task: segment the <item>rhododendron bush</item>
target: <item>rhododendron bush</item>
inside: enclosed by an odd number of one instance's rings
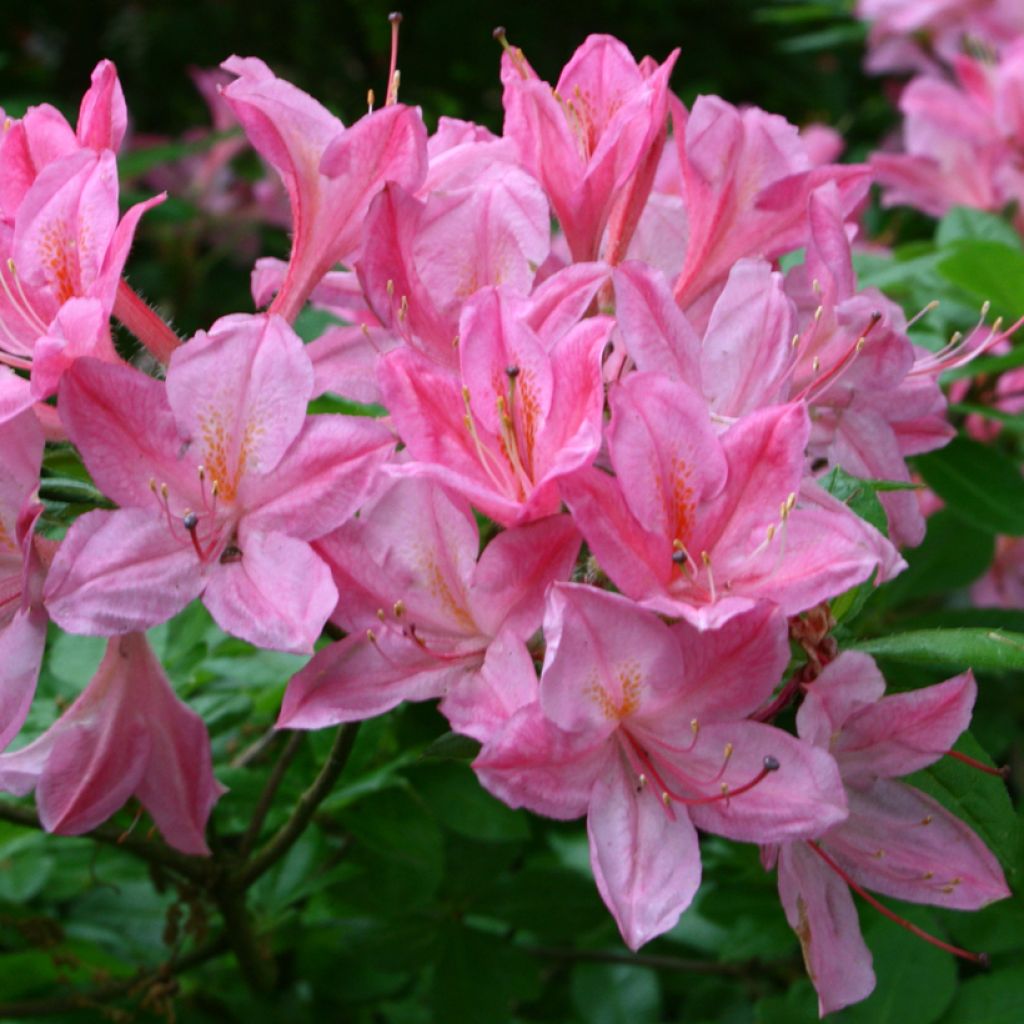
[[[861,2],[873,71],[898,72],[903,126],[863,159],[840,162],[838,134],[686,88],[686,49],[639,57],[613,35],[590,34],[549,81],[499,28],[501,125],[423,116],[414,79],[400,77],[395,14],[389,74],[363,115],[345,121],[255,55],[195,73],[215,127],[168,148],[130,135],[130,105],[113,62],[100,60],[72,118],[41,102],[4,119],[0,165],[0,1017],[223,1020],[330,1019],[399,1022],[738,1020],[1010,1021],[1023,1004],[1018,740],[1024,648],[1024,502],[1020,325],[1024,315],[1024,28],[1014,3]],[[251,272],[251,301],[223,304],[187,337],[166,316],[158,257],[132,244],[163,216],[195,224],[201,214]],[[288,227],[287,249],[261,249],[261,225]]]

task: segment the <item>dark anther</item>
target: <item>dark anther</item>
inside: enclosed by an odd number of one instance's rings
[[[772,772],[779,770],[780,766],[778,759],[771,755],[764,756],[763,764],[763,768],[765,771]]]
[[[492,37],[498,41],[506,35],[506,30],[503,26],[499,26],[494,28],[492,32]]]
[[[672,561],[678,565],[685,565],[688,560],[685,552],[681,550],[675,550],[672,555]]]
[[[228,564],[241,561],[243,553],[237,546],[231,544],[226,547],[221,555],[219,560],[221,564]]]
[[[515,380],[521,372],[519,367],[513,364],[507,367],[505,371],[510,380]]]
[[[394,24],[401,23],[403,17],[401,13],[396,11],[389,14],[388,17],[389,22]]]
[[[183,524],[185,529],[190,532],[197,528],[199,516],[195,513],[190,511],[183,516]]]

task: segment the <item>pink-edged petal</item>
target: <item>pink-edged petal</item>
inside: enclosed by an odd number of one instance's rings
[[[670,580],[673,568],[670,538],[645,530],[629,510],[618,481],[604,472],[591,468],[587,468],[559,481],[561,492],[594,555],[603,569],[623,592],[638,600],[663,591]]]
[[[159,510],[127,509],[112,512],[93,510],[75,521],[56,554],[47,577],[44,598],[51,617],[68,632],[106,636],[150,628],[173,617],[203,590],[203,576],[200,562],[187,537],[174,535]]]
[[[504,630],[489,646],[479,669],[459,677],[456,685],[449,686],[440,707],[454,730],[485,743],[492,741],[504,728],[515,712],[538,700],[538,682],[533,660],[524,642],[511,630]]]
[[[83,357],[94,357],[113,363],[117,358],[110,336],[108,313],[97,298],[72,298],[62,306],[47,334],[39,339],[34,349],[31,382],[33,397],[41,401],[57,393],[61,377],[76,360]]]
[[[192,440],[209,477],[217,482],[223,499],[233,500],[242,477],[248,473],[269,473],[274,469],[303,426],[313,385],[313,369],[300,339],[282,318],[275,316],[250,316],[238,314],[222,318],[206,334],[202,333],[174,352],[168,370],[167,397],[181,431]]]
[[[772,271],[769,263],[758,260],[740,260],[730,271],[724,290],[713,308],[701,350],[701,371],[707,403],[717,414],[728,417],[739,417],[767,405],[773,405],[784,398],[794,362],[792,340],[795,328],[795,308],[784,292],[782,275]]]
[[[685,699],[687,715],[702,722],[746,717],[759,707],[771,693],[782,677],[790,657],[787,622],[776,607],[764,601],[750,610],[736,615],[718,629],[699,630],[683,620],[671,627],[680,648],[686,675]]]
[[[846,800],[836,762],[827,753],[776,728],[752,721],[737,721],[726,723],[701,723],[693,751],[665,755],[674,768],[667,781],[699,788],[699,795],[720,796],[724,784],[734,791],[748,784],[764,772],[767,757],[778,763],[778,769],[767,772],[757,784],[738,795],[695,805],[688,809],[697,827],[735,840],[765,843],[789,838],[818,836],[847,817]]]
[[[539,703],[532,703],[516,711],[503,730],[487,744],[472,764],[483,787],[512,808],[526,807],[541,815],[564,820],[582,816],[587,811],[593,785],[608,758],[619,756],[603,738],[595,742],[590,735],[567,733],[557,727],[543,714]]]
[[[485,549],[474,572],[470,591],[473,616],[483,632],[494,635],[503,627],[526,639],[540,626],[546,592],[550,583],[568,579],[581,545],[581,537],[570,515],[557,515],[504,531],[492,540]]]
[[[871,954],[862,938],[856,906],[846,883],[803,843],[797,842],[783,845],[778,858],[778,881],[780,897],[789,923],[799,938],[807,972],[818,993],[820,1012],[822,1016],[864,999],[874,990],[875,982]]]
[[[163,384],[127,366],[110,364],[94,359],[80,359],[62,375],[58,407],[63,422],[98,487],[118,504],[148,509],[158,516],[161,512],[160,500],[150,484],[167,484],[176,501],[192,503],[198,492],[198,478],[195,463],[179,455],[186,440],[178,430]]]
[[[968,728],[977,690],[972,673],[968,672],[936,685],[885,697],[875,703],[857,709],[843,722],[841,734],[831,747],[848,782],[876,777],[891,777],[909,774],[932,763],[951,749],[957,738]]]
[[[695,532],[697,512],[718,495],[726,481],[727,465],[721,444],[712,427],[708,407],[701,396],[683,383],[655,373],[634,373],[612,391],[610,400],[614,417],[607,432],[611,459],[629,508],[646,530],[688,546]]]
[[[277,724],[279,728],[316,729],[344,722],[363,720],[386,712],[404,701],[422,701],[442,696],[447,689],[478,667],[482,659],[482,652],[461,657],[437,656],[424,649],[412,638],[386,628],[376,630],[372,641],[364,630],[324,648],[288,683]]]
[[[430,480],[406,479],[395,481],[366,505],[359,516],[316,545],[331,567],[345,600],[339,610],[346,627],[371,619],[375,626],[378,607],[393,612],[396,602],[401,602],[400,627],[411,624],[456,638],[478,637],[481,630],[474,620],[468,593],[475,568],[479,542],[477,526],[469,505]]]
[[[379,469],[387,460],[395,445],[394,435],[382,424],[369,418],[334,415],[309,417],[301,432],[272,473],[262,475],[248,474],[242,482],[240,497],[248,512],[246,520],[250,527],[264,532],[281,531],[301,540],[314,540],[337,528],[359,508],[377,479]]]
[[[610,756],[592,790],[587,822],[592,866],[598,890],[616,920],[625,943],[634,950],[673,927],[692,900],[701,882],[701,863],[696,831],[684,809],[666,807],[653,791],[637,791],[635,779],[621,756]]]
[[[260,647],[301,654],[310,653],[337,601],[337,591],[328,568],[307,543],[279,532],[263,532],[255,528],[248,529],[244,521],[237,537],[241,555],[237,560],[221,563],[212,570],[202,599],[217,624],[227,632]]]
[[[43,610],[29,607],[16,613],[10,623],[0,629],[0,750],[5,748],[24,723],[34,696],[45,645],[48,619]]]
[[[628,262],[621,265],[614,273],[616,311],[619,327],[628,352],[640,371],[656,371],[682,381],[697,391],[701,389],[701,340],[677,305],[666,280],[642,262]]]
[[[142,636],[132,635],[124,639],[135,646],[127,688],[129,702],[142,688],[141,675],[146,677],[145,701],[136,700],[136,713],[144,716],[149,735],[149,749],[145,770],[135,789],[135,793],[168,843],[183,853],[206,856],[209,852],[204,836],[206,824],[213,806],[225,789],[214,779],[209,736],[202,718],[177,698],[152,650]]]
[[[119,148],[127,127],[127,111],[123,91],[118,78],[115,65],[110,60],[101,60],[91,74],[91,85],[82,98],[77,125],[77,137],[79,144],[96,150],[109,149],[115,151]]]
[[[866,888],[905,901],[928,903],[952,909],[973,910],[1011,895],[999,862],[974,831],[929,796],[901,782],[881,778],[866,788],[848,788],[850,818],[822,839],[822,844],[857,882]]]
[[[557,583],[551,588],[544,620],[544,632],[547,645],[541,683],[541,704],[546,715],[562,729],[598,737],[610,736],[624,720],[662,702],[666,693],[679,690],[681,671],[680,651],[671,632],[657,616],[638,607],[631,599],[583,585]]]
[[[868,655],[858,651],[844,651],[834,661],[827,665],[808,690],[797,714],[797,726],[800,737],[821,748],[828,749],[848,718],[860,710],[877,702],[885,692],[885,681],[872,658]]]
[[[5,366],[0,366],[0,426],[12,419],[31,407],[34,403],[35,399],[28,381],[18,376]]]

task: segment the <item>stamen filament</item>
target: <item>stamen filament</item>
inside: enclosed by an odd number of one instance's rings
[[[888,908],[858,884],[816,842],[808,840],[807,845],[854,891],[876,910],[892,921],[918,937],[935,946],[958,957],[985,967],[989,966],[989,956],[985,953],[975,953],[947,943],[932,935]]]
[[[991,767],[969,756],[954,750],[949,750],[945,752],[946,756],[952,757],[973,768],[988,774],[999,777],[1005,780],[1010,776],[1010,769],[1008,765],[997,767]]]

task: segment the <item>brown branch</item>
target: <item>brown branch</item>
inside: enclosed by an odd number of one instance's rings
[[[254,809],[253,814],[240,846],[241,857],[247,857],[259,838],[264,823],[283,778],[305,739],[305,732],[295,731],[291,735],[269,774]]]
[[[287,853],[308,826],[319,805],[327,797],[346,765],[357,735],[359,722],[343,724],[337,732],[331,749],[316,779],[299,799],[291,816],[274,836],[243,866],[238,884],[242,890],[249,887]]]
[[[183,973],[223,954],[229,949],[226,935],[221,935],[210,943],[178,958],[169,960],[154,970],[138,972],[130,978],[106,984],[87,991],[80,991],[34,1000],[28,999],[0,1004],[0,1018],[26,1018],[51,1016],[81,1010],[94,1009],[112,1000],[143,990],[156,983],[167,980],[169,976]]]
[[[526,945],[522,947],[526,952],[539,957],[561,960],[616,964],[620,964],[664,970],[712,975],[746,976],[746,965],[736,963],[718,963],[713,961],[656,954],[636,954],[604,950]]]
[[[134,835],[117,826],[103,824],[79,837],[116,847],[150,863],[176,871],[181,875],[193,881],[202,881],[210,875],[212,869],[210,859],[185,854],[169,846],[160,840]],[[0,800],[0,819],[26,827],[43,830],[37,815],[32,809]]]

